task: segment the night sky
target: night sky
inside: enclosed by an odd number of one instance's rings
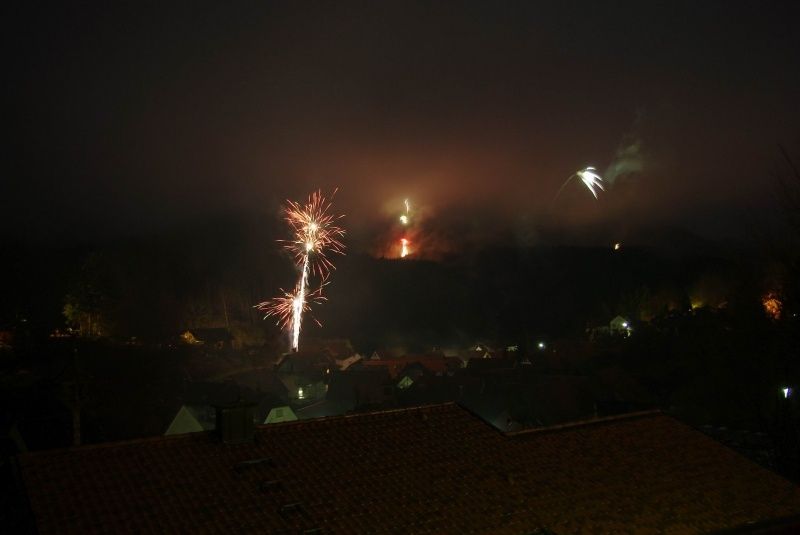
[[[408,196],[432,226],[470,219],[473,226],[510,227],[534,242],[539,229],[681,227],[711,238],[747,238],[755,221],[767,218],[775,206],[773,173],[782,165],[779,144],[795,155],[800,145],[800,3],[795,1],[711,2],[366,2],[154,3],[122,2],[4,7],[6,124],[11,134],[0,200],[4,235],[19,239],[80,240],[165,229],[218,216],[276,214],[283,198],[302,198],[313,189],[340,190],[335,200],[352,235],[365,237],[399,212]],[[588,164],[598,167],[610,184],[597,203],[576,182],[553,205],[552,198],[566,177]]]

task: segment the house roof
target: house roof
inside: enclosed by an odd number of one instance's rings
[[[730,528],[777,518],[800,518],[800,488],[753,463],[697,431],[659,412],[513,434],[501,434],[456,404],[441,405],[259,426],[254,443],[225,446],[207,432],[19,455],[21,472],[40,533],[172,532],[235,533],[364,533],[462,533],[523,534],[543,530],[560,533],[592,530],[609,533],[634,530],[638,533],[694,533]]]
[[[414,364],[419,364],[429,371],[434,373],[447,371],[448,367],[448,362],[443,354],[435,354],[431,355],[410,355],[398,358],[372,359],[365,360],[361,362],[361,366],[368,367],[385,367],[393,379],[399,374],[408,366]]]
[[[303,342],[303,351],[313,353],[324,353],[333,358],[340,359],[347,358],[355,353],[355,352],[349,339],[314,339],[305,338]]]
[[[302,352],[287,354],[281,359],[277,366],[277,372],[283,374],[304,374],[317,375],[322,374],[328,369],[335,368],[335,360],[327,353],[300,351]]]
[[[336,372],[331,375],[327,395],[327,399],[338,401],[349,401],[355,404],[362,403],[369,400],[373,402],[382,401],[385,397],[384,388],[391,384],[389,372],[384,367],[365,367],[360,369],[354,369],[341,372]]]

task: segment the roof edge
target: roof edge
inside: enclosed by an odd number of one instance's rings
[[[299,418],[295,421],[279,422],[268,424],[260,424],[256,425],[257,430],[262,428],[272,429],[283,426],[297,425],[303,423],[307,423],[339,420],[340,419],[353,419],[363,417],[396,413],[411,412],[449,406],[457,406],[463,409],[458,403],[451,401],[450,402],[436,403],[415,406],[364,412],[359,412],[317,417],[318,418]],[[305,406],[308,407],[312,406],[327,400],[323,400]]]

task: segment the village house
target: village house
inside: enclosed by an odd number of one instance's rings
[[[269,392],[257,391],[235,383],[228,381],[223,383],[203,382],[189,384],[183,397],[185,401],[178,409],[163,435],[173,435],[193,432],[214,430],[217,424],[216,415],[216,407],[227,406],[240,402],[246,402],[253,406],[253,419],[255,424],[265,424],[297,420],[297,416],[283,399]]]
[[[183,332],[180,337],[183,343],[189,345],[202,346],[215,349],[231,349],[233,341],[233,335],[225,328],[193,328]]]
[[[287,390],[289,400],[298,407],[325,398],[328,388],[327,383],[330,375],[336,368],[335,358],[326,353],[317,353],[305,351],[285,355],[276,366],[275,370],[278,377]]]

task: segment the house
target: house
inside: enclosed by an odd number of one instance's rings
[[[406,354],[407,354],[407,350],[405,348],[397,346],[393,346],[391,347],[387,347],[374,350],[370,356],[370,360],[376,360],[397,358],[401,357]]]
[[[262,367],[249,369],[230,374],[225,376],[226,380],[241,387],[246,388],[258,393],[266,394],[270,394],[282,400],[288,400],[289,394],[285,385],[273,367]]]
[[[408,407],[453,401],[461,401],[472,391],[476,391],[480,385],[480,381],[471,375],[463,373],[458,373],[451,375],[436,375],[429,372],[419,373],[414,368],[410,367],[406,369],[412,373],[405,372],[399,376],[400,378],[396,385],[397,389],[396,394],[400,405]]]
[[[169,425],[164,435],[172,435],[203,431],[214,430],[216,419],[214,408],[210,405],[182,405]]]
[[[233,445],[223,443],[213,433],[204,432],[22,454],[18,456],[19,471],[37,533],[201,532],[206,533],[419,533],[456,534],[609,533],[792,532],[800,530],[800,488],[666,414],[650,411],[517,432],[500,432],[454,403],[298,421],[256,427],[254,439]]]
[[[180,337],[182,342],[188,345],[201,345],[217,349],[226,349],[232,347],[233,337],[231,333],[225,328],[196,328],[184,331]]]
[[[263,422],[265,424],[279,423],[292,421],[296,421],[298,417],[289,406],[282,406],[278,407],[270,408],[269,412]]]
[[[468,361],[466,368],[467,371],[471,373],[502,369],[513,369],[516,365],[516,361],[511,359],[497,358],[473,358]]]
[[[360,366],[365,368],[374,367],[383,367],[387,369],[392,378],[396,378],[407,366],[414,364],[418,364],[424,367],[428,370],[434,373],[442,374],[448,371],[452,366],[452,360],[447,358],[442,354],[425,354],[423,355],[408,355],[401,357],[395,358],[369,359],[361,362]]]
[[[609,323],[609,331],[612,335],[616,335],[629,336],[633,328],[632,323],[626,318],[622,316],[618,315],[612,319]]]
[[[591,324],[587,326],[586,331],[591,341],[597,338],[606,337],[610,335],[629,337],[633,329],[633,323],[625,317],[620,315],[617,315],[609,321],[610,322],[606,325]]]
[[[325,354],[329,357],[335,359],[344,359],[354,354],[355,352],[349,339],[331,339],[309,338],[303,338],[302,352],[312,354]]]
[[[216,429],[216,408],[209,405],[196,406],[192,405],[184,405],[178,412],[164,435],[174,435],[204,431],[211,431]],[[260,403],[253,420],[258,424],[269,424],[293,421],[299,419],[289,406],[271,404],[265,407]]]
[[[214,430],[216,426],[216,407],[230,405],[240,399],[254,406],[253,415],[254,422],[258,424],[266,424],[298,420],[297,416],[287,404],[276,396],[266,393],[259,393],[244,389],[230,383],[221,384],[215,383],[206,383],[197,385],[193,390],[194,403],[185,404],[181,406],[173,418],[164,435],[171,435]],[[205,395],[197,396],[202,387],[206,388]]]
[[[276,374],[287,390],[289,400],[293,403],[301,405],[313,402],[324,398],[327,392],[327,381],[330,375],[336,368],[335,360],[326,353],[317,353],[306,351],[285,355],[276,366]]]
[[[387,369],[383,367],[363,367],[356,369],[352,369],[342,372],[336,372],[331,375],[326,399],[347,404],[347,411],[366,406],[385,406],[393,403],[393,390],[391,378]]]
[[[347,369],[351,366],[363,360],[363,358],[360,354],[356,353],[348,357],[341,359],[335,359],[335,363],[338,369],[343,371]]]

